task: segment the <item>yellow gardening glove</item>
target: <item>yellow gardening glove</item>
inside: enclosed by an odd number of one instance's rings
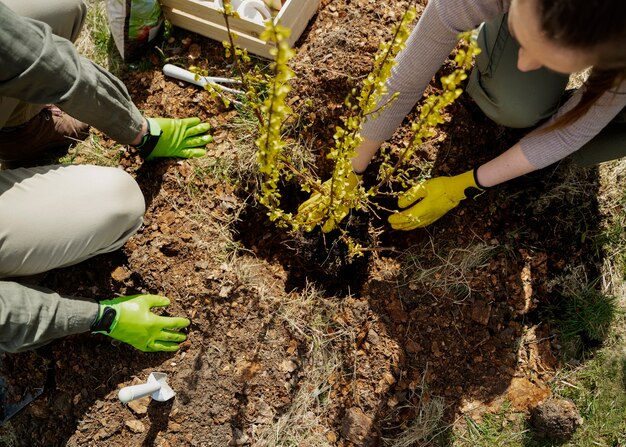
[[[399,197],[398,204],[399,208],[405,208],[413,204],[410,208],[389,216],[388,220],[393,229],[404,230],[410,230],[431,224],[459,204],[461,200],[466,198],[466,189],[473,188],[483,191],[478,185],[475,176],[475,169],[452,177],[438,177],[427,180],[414,186],[405,192]],[[415,204],[418,199],[423,199]]]
[[[297,218],[303,218],[303,222],[316,222],[320,221],[327,215],[331,197],[330,199],[331,180],[328,180],[321,185],[322,190],[328,193],[323,195],[318,192],[314,192],[311,197],[299,206]],[[337,224],[346,217],[350,210],[347,206],[339,206],[331,216],[330,214],[322,227],[322,232],[327,233],[336,228]],[[346,180],[345,190],[350,191],[354,190],[359,184],[361,176],[351,171]],[[309,231],[313,229],[314,225],[306,227]],[[336,195],[333,200],[340,200],[341,198]],[[335,192],[340,191],[336,187]]]

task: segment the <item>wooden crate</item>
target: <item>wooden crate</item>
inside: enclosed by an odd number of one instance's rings
[[[219,41],[223,41],[228,39],[227,31],[223,15],[217,10],[209,6],[206,1],[198,0],[161,0],[161,4],[166,16],[173,25]],[[319,7],[320,0],[287,0],[279,11],[274,20],[283,26],[291,29],[291,34],[287,42],[293,46]],[[269,51],[274,45],[264,41],[259,38],[265,26],[246,19],[230,17],[228,22],[232,31],[239,35],[236,44],[254,54],[267,58],[272,58]]]

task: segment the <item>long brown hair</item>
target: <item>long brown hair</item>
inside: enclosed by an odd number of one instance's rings
[[[549,127],[554,128],[563,127],[575,121],[585,114],[594,103],[606,92],[619,86],[626,78],[626,0],[535,0],[538,7],[542,28],[547,38],[562,46],[579,50],[592,52],[596,58],[590,74],[583,86],[583,95],[578,104]]]

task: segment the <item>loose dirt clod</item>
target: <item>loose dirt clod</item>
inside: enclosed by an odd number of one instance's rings
[[[530,420],[531,424],[535,430],[535,435],[539,438],[543,438],[555,441],[565,441],[571,438],[577,428],[581,425],[583,421],[575,404],[568,400],[558,399],[554,399],[543,403],[531,410],[531,416]]]

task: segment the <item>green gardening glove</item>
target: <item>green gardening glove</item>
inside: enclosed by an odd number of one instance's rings
[[[201,123],[199,118],[196,117],[192,118],[179,119],[159,118],[146,118],[148,125],[148,131],[140,144],[136,146],[145,160],[151,160],[158,157],[168,157],[191,158],[204,156],[206,154],[205,145],[213,141],[213,137],[208,133],[211,128],[210,124],[206,123]]]
[[[452,177],[438,177],[427,180],[412,187],[399,197],[398,204],[399,208],[405,208],[413,204],[409,209],[388,216],[388,220],[393,229],[404,230],[410,230],[431,224],[459,204],[461,200],[466,199],[466,189],[473,188],[483,192],[483,188],[479,187],[475,177],[475,169]],[[418,199],[422,199],[419,203],[414,204]]]
[[[316,223],[321,221],[328,213],[328,209],[330,200],[331,180],[328,180],[321,185],[321,189],[327,193],[322,195],[320,192],[314,192],[311,197],[298,207],[298,213],[295,219],[300,219],[304,222],[313,223],[305,227],[308,231],[312,230]],[[333,214],[328,216],[326,221],[322,227],[322,232],[327,233],[336,228],[337,224],[347,216],[350,209],[346,206],[339,206]],[[360,182],[361,176],[351,171],[346,178],[345,190],[350,191],[354,190]],[[341,200],[341,197],[336,197],[332,200]]]
[[[152,307],[164,307],[170,304],[170,300],[166,297],[154,295],[134,295],[121,297],[100,302],[98,315],[91,327],[91,331],[95,333],[101,333],[131,345],[144,352],[168,351],[175,351],[179,349],[179,344],[187,339],[185,334],[171,329],[187,327],[190,323],[189,319],[178,317],[171,317],[159,316],[151,312]]]

